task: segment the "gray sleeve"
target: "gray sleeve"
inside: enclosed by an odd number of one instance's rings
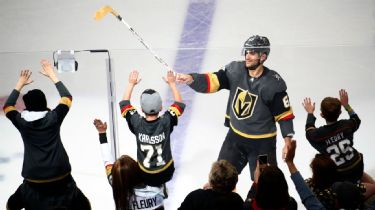
[[[294,131],[293,120],[291,119],[289,120],[282,120],[278,121],[282,135],[284,138],[288,136],[292,138],[295,133]]]
[[[68,90],[65,86],[61,81],[60,81],[55,84],[55,85],[61,97],[67,97],[71,98],[72,96]]]
[[[12,91],[4,105],[4,107],[10,106],[14,106],[15,105],[20,93],[20,92],[15,89],[12,90],[14,91]]]

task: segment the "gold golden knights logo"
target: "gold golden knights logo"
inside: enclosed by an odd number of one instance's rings
[[[232,102],[232,109],[237,119],[244,119],[248,118],[252,116],[255,105],[257,101],[258,96],[251,93],[238,87],[237,88],[237,89]]]

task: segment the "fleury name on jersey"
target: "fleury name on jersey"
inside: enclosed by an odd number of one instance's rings
[[[328,146],[336,142],[345,138],[343,132],[341,132],[337,134],[333,136],[332,136],[329,138],[325,140],[327,146]]]
[[[138,138],[140,142],[150,144],[158,144],[165,140],[165,134],[164,132],[158,135],[149,136],[149,135],[141,133],[138,134]]]
[[[156,197],[152,198],[144,199],[133,201],[131,205],[134,207],[131,209],[152,209],[157,206],[157,198]]]

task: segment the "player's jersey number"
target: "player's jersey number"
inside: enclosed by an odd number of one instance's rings
[[[283,103],[285,108],[289,108],[290,106],[290,104],[288,96],[286,96],[288,95],[284,96],[282,100],[283,100]]]
[[[329,153],[331,158],[336,164],[338,166],[342,165],[343,164],[347,161],[350,161],[354,156],[353,149],[350,144],[350,141],[346,139],[341,141],[337,144],[334,144],[326,148],[327,153]]]
[[[156,166],[160,166],[165,164],[165,161],[163,160],[162,153],[162,146],[161,144],[157,145],[150,145],[140,144],[140,147],[141,151],[146,153],[146,155],[143,161],[143,165],[147,168],[150,168],[151,164],[151,158],[155,156],[156,154]]]

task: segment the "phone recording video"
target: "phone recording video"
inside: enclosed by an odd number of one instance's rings
[[[268,163],[268,155],[267,154],[263,154],[258,156],[258,160],[260,165],[267,165]]]

